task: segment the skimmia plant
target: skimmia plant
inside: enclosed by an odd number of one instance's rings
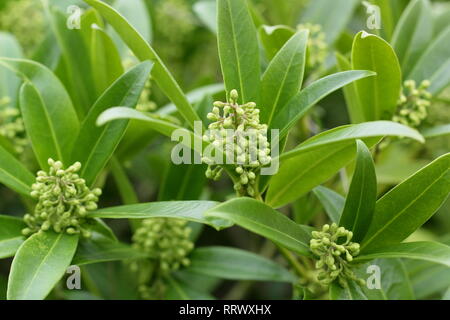
[[[430,141],[448,136],[450,124],[431,121],[436,103],[449,103],[443,96],[450,83],[449,27],[443,23],[449,12],[431,17],[429,0],[413,0],[407,5],[375,0],[369,3],[382,6],[381,17],[386,25],[382,30],[353,32],[346,28],[360,2],[356,0],[317,0],[299,5],[300,19],[292,18],[294,11],[281,5],[275,12],[271,0],[257,6],[246,0],[200,0],[190,9],[190,1],[139,1],[45,1],[38,9],[45,40],[24,51],[11,33],[0,33],[0,180],[9,198],[18,198],[13,206],[2,205],[0,219],[0,255],[10,266],[7,279],[0,278],[0,291],[8,299],[212,299],[214,291],[225,279],[237,281],[233,289],[218,298],[245,298],[250,289],[239,281],[283,282],[288,293],[280,298],[307,299],[405,299],[440,298],[450,285],[450,264],[448,197],[450,190],[450,152],[433,149],[432,156],[420,161],[408,152],[397,154],[393,168],[386,165],[404,146],[427,154]],[[171,47],[196,32],[216,41],[223,82],[199,87],[195,80],[186,95],[165,60],[181,59],[182,51]],[[83,288],[78,296],[65,288],[64,274],[70,265],[80,266]],[[181,17],[180,32],[155,31],[169,13]],[[67,5],[82,7],[77,27],[68,29]],[[227,246],[217,246],[223,233],[252,240],[254,247],[235,239]],[[432,233],[424,225],[429,219],[446,219],[441,231]],[[327,125],[325,112],[348,114],[350,119]],[[152,37],[174,37],[163,47]],[[175,71],[190,80],[192,67]],[[386,182],[386,169],[402,173]],[[203,29],[193,22],[194,14],[206,25]],[[421,279],[436,283],[426,289]],[[203,68],[214,75],[219,70]],[[9,32],[22,32],[20,26]],[[153,9],[156,22],[151,26]],[[265,5],[268,12],[258,12]]]

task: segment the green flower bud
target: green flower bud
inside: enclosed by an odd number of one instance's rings
[[[23,232],[30,235],[41,230],[46,231],[52,229],[56,232],[61,233],[76,234],[80,233],[84,236],[91,233],[83,228],[89,219],[85,218],[87,211],[96,209],[98,198],[101,194],[101,190],[98,188],[91,190],[85,185],[85,180],[80,178],[76,173],[81,169],[81,165],[78,161],[72,165],[67,169],[64,169],[62,162],[49,159],[48,162],[50,168],[48,172],[42,171],[37,172],[36,182],[32,187],[31,197],[39,200],[32,215],[27,214],[24,219],[27,224],[27,229]]]
[[[318,280],[323,284],[327,285],[336,280],[341,284],[347,284],[346,279],[357,280],[358,279],[352,270],[349,264],[359,252],[359,244],[350,241],[354,234],[342,227],[339,227],[335,222],[331,226],[327,224],[323,226],[321,231],[315,231],[311,232],[312,238],[310,241],[310,248],[313,253],[318,259],[316,263],[316,268],[319,269],[319,273]],[[342,238],[345,237],[345,242],[342,244]]]

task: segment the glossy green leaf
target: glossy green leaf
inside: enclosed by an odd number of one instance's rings
[[[427,90],[433,95],[437,95],[450,84],[450,49],[448,45],[450,41],[450,27],[448,27],[431,43],[415,65],[408,77],[408,79],[412,79],[416,81],[416,83],[420,83],[424,80],[429,80],[431,84]]]
[[[374,284],[370,278],[377,275],[370,268],[370,266],[378,267],[380,272],[380,288],[374,288],[370,289],[366,286],[360,286],[350,280],[348,288],[342,288],[338,283],[333,283],[330,289],[330,295],[333,300],[410,300],[414,299],[414,295],[409,277],[403,263],[398,259],[376,259],[356,269],[355,272],[359,278],[364,279],[369,283]]]
[[[352,125],[342,126],[319,134],[307,140],[296,148],[281,155],[280,159],[281,163],[279,170],[272,178],[269,187],[266,198],[266,202],[273,207],[279,207],[288,203],[294,200],[330,178],[341,168],[346,165],[354,158],[355,152],[355,139],[361,139],[370,146],[374,145],[383,136],[393,136],[408,137],[420,141],[424,140],[418,132],[408,127],[393,122],[385,121],[376,121]]]
[[[303,81],[303,76],[305,68],[305,62],[308,33],[307,31],[302,31],[295,34],[280,50],[270,63],[262,77],[261,87],[263,104],[260,116],[261,122],[270,125],[274,117],[285,104],[295,95],[299,92]]]
[[[250,14],[245,0],[218,0],[217,4],[218,14],[218,46],[222,72],[226,88],[228,93],[235,88],[239,93],[239,101],[245,103],[250,102],[254,102],[258,103],[259,99],[260,85],[260,74],[259,51],[255,27]]]
[[[27,226],[22,219],[10,216],[0,215],[0,259],[7,258],[13,256],[24,241],[24,238],[21,231]]]
[[[352,51],[352,69],[357,70],[370,70],[376,72],[376,76],[360,80],[355,83],[359,99],[359,106],[363,109],[364,121],[385,120],[390,120],[395,112],[401,88],[402,80],[402,74],[398,60],[393,49],[386,41],[379,37],[362,31],[355,36]]]
[[[422,260],[405,259],[404,262],[409,274],[416,299],[425,299],[438,294],[450,285],[450,268],[444,265]]]
[[[239,249],[226,247],[214,246],[210,247],[203,247],[197,248],[190,254],[190,264],[186,271],[225,279],[236,280],[280,281],[281,282],[292,282],[296,281],[296,277],[280,265],[268,259],[253,253]]]
[[[115,0],[113,6],[114,8],[129,21],[136,30],[141,34],[144,39],[150,43],[152,42],[153,32],[151,22],[151,17],[148,12],[145,2],[145,0],[134,0],[131,2],[128,0]]]
[[[341,195],[334,191],[328,188],[322,186],[318,186],[313,189],[314,193],[321,203],[332,222],[338,223],[342,214],[345,203],[345,198]]]
[[[81,126],[80,132],[76,140],[75,147],[72,154],[72,162],[78,161],[82,163],[82,167],[80,174],[87,182],[89,185],[93,183],[98,175],[112,155],[124,133],[128,124],[128,120],[122,120],[109,123],[104,126],[98,127],[96,123],[97,119],[101,113],[111,106],[120,105],[129,108],[135,107],[146,82],[153,64],[147,61],[140,64],[131,69],[110,86],[97,101],[91,109],[83,122]]]
[[[333,300],[368,300],[368,298],[360,286],[350,279],[347,283],[349,285],[345,288],[339,285],[338,283],[334,282],[330,285],[329,291],[330,299]]]
[[[422,53],[427,47],[432,37],[433,29],[430,4],[428,0],[412,0],[403,13],[394,31],[392,39],[392,45],[400,61],[402,70],[405,75],[405,79],[409,78],[408,74],[412,69]]]
[[[85,240],[80,242],[74,257],[72,263],[79,266],[82,265],[111,261],[126,260],[144,258],[148,256],[141,251],[137,250],[126,244],[103,239],[99,240],[91,239],[93,240]]]
[[[91,60],[93,71],[93,75],[97,96],[99,96],[124,72],[120,55],[119,54],[112,39],[97,25],[92,25],[92,36],[90,50],[91,48]]]
[[[444,265],[450,268],[450,247],[442,243],[421,241],[422,242],[408,242],[390,246],[384,246],[380,248],[371,250],[364,250],[364,252],[370,251],[355,258],[355,261],[361,261],[378,258],[402,258],[422,260]]]
[[[260,41],[264,48],[268,60],[272,60],[273,58],[291,37],[295,34],[295,30],[287,26],[281,25],[271,26],[263,25],[258,28],[258,33]]]
[[[135,28],[126,21],[122,15],[105,3],[97,0],[84,0],[89,4],[99,11],[102,16],[109,22],[122,39],[136,56],[140,61],[151,60],[155,63],[152,71],[152,75],[157,84],[177,107],[179,112],[187,121],[190,126],[194,127],[194,121],[200,120],[176,81],[160,58],[153,49],[144,39]]]
[[[143,113],[133,109],[122,107],[114,107],[103,112],[97,119],[97,125],[101,126],[109,122],[122,119],[126,119],[141,120],[154,130],[168,137],[172,137],[172,133],[176,131],[184,137],[188,136],[190,137],[189,141],[182,139],[181,143],[191,148],[193,144],[199,148],[203,145],[202,136],[171,122],[163,120],[159,117]]]
[[[433,215],[446,199],[450,192],[450,153],[437,159],[385,194],[382,198],[377,201],[376,207],[372,222],[368,231],[361,245],[361,252],[364,253],[372,251],[379,248],[399,243],[421,226]]]
[[[280,138],[285,137],[298,120],[308,112],[312,107],[329,94],[356,80],[375,75],[370,71],[363,71],[355,70],[353,71],[347,71],[334,74],[327,76],[316,81],[298,93],[283,106],[275,117],[270,127],[280,129]]]
[[[66,70],[68,73],[68,83],[66,84],[79,117],[83,116],[87,112],[89,107],[94,103],[96,96],[95,87],[93,79],[94,74],[89,55],[89,49],[83,38],[83,30],[79,29],[69,29],[67,26],[67,16],[59,9],[55,7],[49,7],[48,10],[50,24],[62,53],[61,56],[65,64]],[[91,28],[83,24],[82,28]]]
[[[1,65],[13,71],[26,81],[21,90],[21,110],[26,130],[30,139],[37,159],[42,168],[48,168],[47,160],[51,157],[68,163],[69,154],[74,141],[74,136],[78,134],[79,126],[77,116],[73,107],[69,96],[61,83],[53,73],[43,65],[27,60],[0,58],[0,65]]]
[[[415,298],[411,282],[403,261],[399,259],[377,259],[371,261],[355,270],[355,273],[361,278],[366,280],[366,285],[361,288],[362,290],[369,300],[412,300]],[[376,283],[373,278],[377,276],[379,275],[380,285],[379,289],[375,287],[369,288],[367,284],[375,285]],[[373,267],[378,267],[380,272],[381,273],[377,274]]]
[[[368,229],[373,216],[377,195],[377,183],[374,163],[370,151],[367,147],[361,140],[357,140],[357,152],[356,165],[352,180],[346,200],[343,212],[338,224],[353,232],[353,236],[352,241],[359,242],[363,239]]]
[[[35,182],[35,177],[22,163],[0,145],[0,182],[9,188],[17,192],[26,196],[29,196],[31,191],[31,185]]]
[[[218,218],[230,221],[252,232],[265,237],[280,245],[303,255],[309,255],[310,228],[297,224],[279,212],[259,201],[249,198],[238,198],[223,203],[205,212],[204,214],[206,218]]]
[[[39,300],[44,299],[65,273],[67,268],[70,264],[77,248],[78,240],[78,236],[63,234],[58,234],[51,231],[47,231],[34,234],[24,242],[17,252],[13,261],[9,277],[7,294],[8,300]]]
[[[97,210],[89,213],[89,216],[101,218],[116,218],[139,219],[166,217],[169,218],[177,218],[208,224],[218,229],[220,229],[231,226],[231,225],[228,221],[220,219],[214,220],[205,219],[203,213],[207,210],[217,205],[218,203],[214,201],[161,201],[163,202],[140,203],[140,204],[120,206],[102,209]]]
[[[330,2],[329,0],[315,0],[310,3],[304,11],[300,19],[300,23],[307,23],[318,24],[322,27],[321,31],[325,33],[327,44],[333,44],[337,39],[351,18],[353,12],[356,8],[359,2],[356,0],[334,0]]]
[[[364,111],[360,104],[358,93],[355,81],[343,87],[343,91],[346,102],[346,106],[352,123],[360,123],[365,121]],[[351,70],[352,68],[350,61],[349,62],[347,58],[340,54],[336,52],[337,67],[340,72],[347,71]]]
[[[206,164],[176,164],[170,163],[159,190],[158,199],[160,201],[183,200],[193,200],[200,199],[206,180],[205,172],[206,168]]]

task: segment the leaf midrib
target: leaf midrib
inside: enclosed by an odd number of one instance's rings
[[[40,270],[54,249],[59,242],[61,238],[63,235],[61,232],[57,237],[56,239],[38,266],[35,270],[35,272],[26,289],[24,293],[24,297],[22,298],[28,297],[28,294]]]
[[[280,196],[288,190],[294,184],[305,175],[305,173],[318,166],[325,161],[336,154],[337,153],[348,147],[350,145],[345,145],[345,146],[336,150],[332,153],[330,153],[327,157],[323,158],[319,161],[314,163],[306,169],[303,172],[300,176],[298,175],[294,177],[288,182],[286,182],[283,188],[278,189],[278,191],[276,194],[277,196],[272,197],[270,202],[273,204],[274,200],[278,200]]]
[[[435,179],[432,184],[431,184],[426,188],[406,206],[399,212],[390,219],[379,229],[366,241],[361,246],[361,251],[369,244],[373,241],[372,240],[382,232],[396,220],[401,215],[407,210],[415,203],[431,188],[437,183],[441,180],[442,177],[446,174],[448,170],[446,170]]]

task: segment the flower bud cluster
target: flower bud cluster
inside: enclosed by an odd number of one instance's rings
[[[2,4],[5,3],[5,7],[0,10],[0,29],[6,31],[11,32],[19,42],[24,50],[27,57],[45,38],[45,15],[40,1],[30,0],[16,0],[14,1],[2,1]]]
[[[339,227],[335,222],[331,226],[327,224],[323,226],[321,231],[313,231],[310,246],[311,251],[319,258],[316,264],[316,268],[319,269],[318,279],[321,284],[328,285],[336,279],[345,288],[347,279],[355,281],[361,285],[365,281],[357,278],[348,263],[352,261],[355,256],[359,254],[360,247],[359,244],[351,241],[353,233],[347,230],[343,227]]]
[[[91,232],[83,226],[88,220],[86,212],[97,209],[98,198],[101,194],[101,189],[97,188],[91,190],[87,187],[84,179],[80,178],[77,172],[81,169],[81,165],[78,161],[65,170],[61,161],[55,161],[49,158],[48,163],[50,167],[49,172],[38,171],[36,181],[32,186],[31,196],[38,200],[33,214],[26,214],[24,219],[28,226],[22,231],[24,235],[28,236],[41,230],[43,231],[52,230],[58,233],[76,234],[80,234],[84,237],[91,237]]]
[[[157,270],[162,274],[166,274],[176,270],[183,266],[188,266],[190,262],[187,256],[190,253],[194,246],[192,242],[189,238],[191,232],[190,228],[186,226],[187,221],[178,219],[162,218],[152,218],[143,220],[140,228],[138,228],[133,236],[133,247],[148,254],[150,258],[155,260],[157,264]],[[131,268],[137,271],[138,267],[138,260],[136,263],[132,263]]]
[[[430,81],[426,80],[422,81],[418,88],[414,80],[408,80],[404,82],[403,91],[398,102],[397,111],[393,118],[393,121],[415,128],[419,127],[427,117],[428,113],[428,108],[430,105],[431,93],[426,90],[430,85]]]
[[[253,196],[255,195],[255,186],[257,174],[261,167],[267,165],[271,162],[270,151],[270,145],[267,139],[267,125],[260,124],[259,115],[260,110],[256,106],[255,102],[249,102],[242,105],[238,105],[238,92],[231,89],[229,102],[224,102],[216,101],[211,112],[207,114],[208,119],[213,121],[208,128],[209,129],[203,137],[204,141],[209,142],[215,147],[221,150],[228,163],[228,159],[233,159],[232,163],[235,167],[235,171],[239,176],[239,180],[235,183],[234,188],[239,194]],[[217,163],[216,159],[203,156],[202,161],[209,165],[205,175],[211,179],[218,180],[221,175],[222,169],[219,165],[225,162]]]
[[[3,97],[0,101],[0,136],[4,137],[11,142],[17,154],[21,154],[24,150],[28,143],[28,142],[25,136],[25,129],[24,125],[23,120],[18,109],[9,106],[10,101],[10,97]]]
[[[321,26],[317,24],[306,23],[304,24],[300,24],[297,26],[297,30],[309,30],[309,36],[307,46],[307,64],[309,69],[315,69],[324,63],[328,53],[327,49],[327,45],[325,41],[325,34],[322,30]]]

